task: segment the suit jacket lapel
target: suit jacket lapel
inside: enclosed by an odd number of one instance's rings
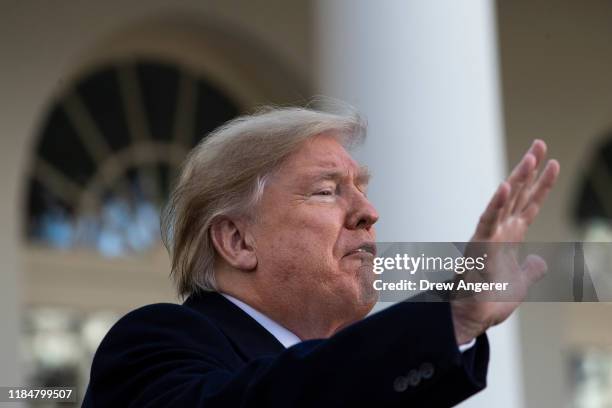
[[[233,344],[241,356],[247,361],[266,355],[277,354],[285,349],[283,345],[269,332],[262,326],[245,312],[221,295],[215,292],[204,292],[192,295],[185,301],[184,305],[198,311],[217,324]]]

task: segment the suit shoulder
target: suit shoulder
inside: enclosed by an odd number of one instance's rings
[[[94,357],[94,362],[98,362],[103,357],[132,355],[164,349],[179,347],[186,349],[199,349],[205,344],[213,344],[218,347],[228,344],[227,338],[217,326],[206,316],[192,309],[182,305],[167,303],[159,303],[141,307],[126,314],[114,324],[103,339]]]
[[[176,319],[193,319],[204,318],[204,316],[182,305],[171,303],[156,303],[140,307],[129,312],[119,319],[112,328],[135,324],[146,324],[150,323],[157,324],[162,324],[166,322],[172,322]]]
[[[168,386],[176,386],[177,382],[185,381],[185,372],[204,374],[216,370],[228,370],[236,364],[233,350],[228,339],[214,323],[204,315],[185,306],[165,303],[143,306],[128,313],[116,322],[103,339],[94,356],[91,367],[87,399],[106,402],[96,404],[100,406],[118,406],[117,401],[121,401],[120,405],[153,384]]]

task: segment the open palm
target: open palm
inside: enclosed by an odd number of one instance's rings
[[[546,263],[539,257],[531,255],[521,262],[518,258],[516,247],[509,243],[519,243],[523,241],[529,226],[533,223],[558,176],[560,167],[556,160],[550,160],[544,165],[547,147],[543,141],[535,140],[530,148],[505,181],[501,183],[479,220],[477,227],[466,252],[485,250],[488,256],[485,270],[481,272],[472,271],[461,278],[467,281],[494,282],[510,282],[510,292],[493,294],[478,294],[465,298],[457,298],[452,303],[453,316],[458,343],[465,343],[483,332],[488,328],[505,320],[518,306],[525,297],[529,286],[543,276],[546,270]]]

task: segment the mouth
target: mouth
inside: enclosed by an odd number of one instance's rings
[[[345,257],[355,255],[369,255],[373,257],[375,257],[377,252],[376,245],[372,242],[365,242],[359,246],[349,251],[345,256]]]

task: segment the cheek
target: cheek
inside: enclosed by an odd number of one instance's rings
[[[288,243],[301,244],[305,247],[321,248],[322,247],[332,250],[338,238],[343,225],[343,220],[342,215],[339,210],[333,209],[309,209],[308,208],[290,212],[284,216],[277,217],[273,222],[270,229],[273,231],[278,231]]]
[[[324,270],[328,274],[330,268],[337,268],[336,246],[342,225],[337,214],[331,211],[303,212],[299,215],[297,211],[286,216],[281,215],[267,221],[257,237],[257,241],[261,243],[258,247],[262,250],[261,254],[264,258],[266,266],[272,266],[276,269],[284,266],[285,270],[302,268],[314,273],[318,270]]]
[[[333,240],[322,235],[320,231],[303,229],[287,229],[271,238],[268,248],[268,253],[271,259],[275,259],[286,264],[311,269],[315,266],[330,262],[333,257]]]

